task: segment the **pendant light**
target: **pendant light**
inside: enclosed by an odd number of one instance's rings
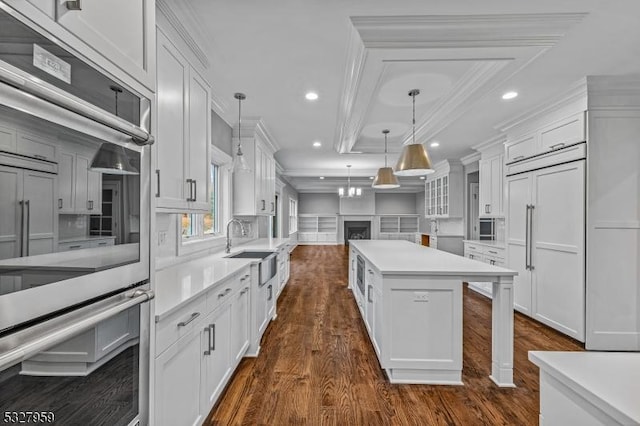
[[[391,130],[385,129],[381,131],[384,135],[385,141],[385,167],[379,169],[375,178],[372,184],[372,187],[378,189],[392,189],[400,187],[399,182],[397,178],[394,174],[393,169],[387,165],[387,137]]]
[[[238,100],[238,140],[238,148],[235,156],[233,162],[233,171],[247,173],[251,172],[251,168],[250,168],[244,155],[241,148],[241,105],[242,101],[246,99],[246,95],[242,93],[235,93],[234,98]]]
[[[359,187],[352,187],[350,180],[350,173],[351,165],[347,165],[348,171],[348,175],[347,188],[341,187],[338,188],[338,196],[345,198],[349,198],[360,197],[362,194],[362,189]]]
[[[412,97],[413,111],[413,118],[412,123],[413,127],[412,132],[412,143],[404,146],[403,152],[398,160],[395,170],[395,175],[402,176],[415,176],[426,175],[434,172],[427,151],[423,145],[415,142],[415,97],[421,92],[417,89],[414,89],[408,92],[408,95]]]
[[[90,170],[104,174],[125,175],[139,175],[139,169],[133,165],[125,147],[116,144],[105,142],[100,147],[93,158],[90,166]],[[118,116],[118,94],[123,92],[122,88],[115,86],[109,86],[114,93],[115,99],[115,115]]]

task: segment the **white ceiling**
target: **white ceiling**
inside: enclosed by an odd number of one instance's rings
[[[636,0],[488,0],[484,1],[386,0],[242,0],[173,0],[172,5],[193,26],[187,27],[201,43],[211,63],[210,78],[220,114],[232,125],[237,121],[237,107],[232,94],[240,90],[248,95],[243,105],[243,117],[260,117],[279,147],[276,158],[292,184],[302,191],[334,190],[346,178],[346,164],[352,164],[352,175],[366,178],[384,164],[382,128],[392,129],[389,139],[392,165],[411,132],[411,99],[406,93],[413,88],[422,90],[416,101],[417,140],[428,144],[437,139],[441,147],[429,149],[433,162],[448,158],[458,159],[473,152],[470,147],[498,135],[497,125],[559,94],[586,75],[640,73],[640,2]],[[512,101],[502,101],[501,93],[515,89],[521,95]],[[319,94],[318,101],[306,101],[303,95],[311,89]],[[339,179],[318,180],[318,176],[343,176]],[[414,178],[408,188],[418,189],[420,182]],[[316,139],[322,142],[321,149],[311,147]]]

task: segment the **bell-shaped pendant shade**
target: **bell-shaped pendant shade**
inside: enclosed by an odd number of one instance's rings
[[[402,176],[417,176],[426,175],[434,172],[430,159],[426,150],[422,144],[417,143],[413,144],[405,145],[401,155],[398,160],[395,170],[395,175]]]
[[[375,178],[372,184],[372,187],[378,189],[392,189],[400,187],[400,184],[391,167],[384,167],[379,169]]]
[[[234,158],[233,163],[233,172],[250,173],[251,169],[246,159],[246,158],[241,151],[242,150],[238,150],[238,151]]]
[[[103,143],[93,158],[90,168],[93,171],[100,172],[105,174],[124,175],[139,175],[140,173],[138,169],[132,164],[131,159],[127,153],[127,149],[118,145],[110,143]]]

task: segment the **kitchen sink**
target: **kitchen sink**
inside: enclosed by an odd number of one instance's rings
[[[228,258],[254,258],[263,259],[273,254],[275,252],[263,251],[245,251],[230,255],[225,257]]]

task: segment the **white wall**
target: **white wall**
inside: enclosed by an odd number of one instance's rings
[[[339,214],[339,198],[337,193],[299,193],[298,196],[299,201],[298,210],[298,214]]]
[[[376,193],[375,202],[375,212],[377,215],[390,214],[417,214],[418,212],[416,204],[417,194],[415,193]]]

